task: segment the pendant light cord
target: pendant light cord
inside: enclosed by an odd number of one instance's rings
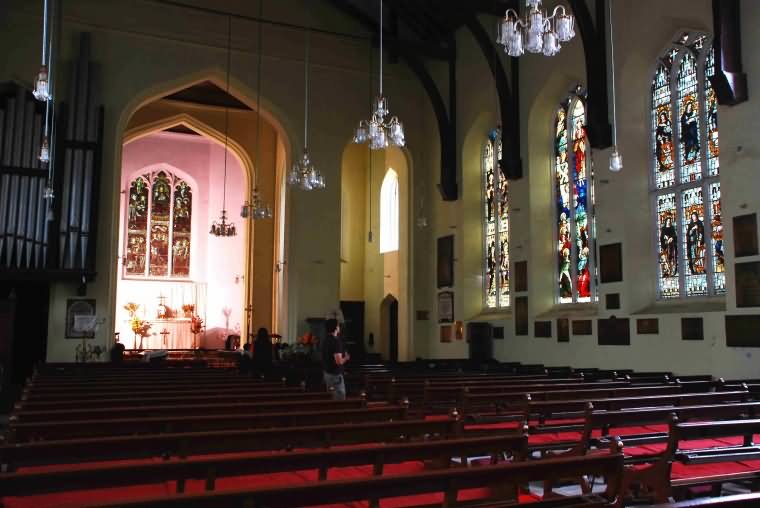
[[[226,186],[227,168],[228,146],[229,111],[229,107],[225,107],[225,131],[224,154],[224,172],[223,195],[223,201],[222,212],[226,212]],[[230,90],[231,55],[231,28],[232,20],[231,16],[228,16],[227,66],[226,71],[226,91],[229,96]]]
[[[368,145],[369,163],[369,218],[369,226],[368,241],[372,243],[372,193],[373,195],[372,186],[372,151]],[[370,75],[368,91],[368,96],[370,107],[372,103],[372,84],[373,60],[373,47],[370,41],[369,48],[369,75]]]
[[[55,156],[55,133],[56,135],[54,93],[55,81],[53,77],[53,49],[54,23],[49,23],[46,19],[50,17],[47,6],[48,2],[45,0],[46,22],[47,27],[45,29],[49,34],[47,57],[48,77],[48,98],[46,102],[45,119],[45,135],[48,139],[49,158],[48,165],[48,181],[51,188],[53,183],[53,172]],[[55,15],[59,15],[60,9],[55,9],[55,3],[51,12]]]
[[[43,0],[43,23],[42,46],[42,55],[41,62],[43,66],[47,65],[47,55],[48,33],[48,0]]]
[[[304,90],[305,98],[304,123],[304,151],[306,151],[308,147],[308,135],[309,113],[309,77],[310,55],[310,47],[311,29],[307,30],[306,41],[305,69],[304,73],[305,91]],[[311,22],[309,18],[309,26]]]
[[[613,145],[617,151],[617,129],[616,106],[615,72],[614,47],[613,22],[612,21],[612,0],[608,0],[608,9],[610,46],[611,68],[612,101],[613,117]]]
[[[379,95],[382,96],[383,94],[383,0],[380,0],[380,19],[379,42],[380,71],[379,78]]]
[[[263,26],[261,20],[263,16],[263,0],[259,0],[258,44],[258,51],[259,53],[257,67],[257,117],[256,140],[256,165],[254,173],[254,194],[258,189],[258,176],[260,169],[260,148],[261,126],[261,84],[262,70],[263,48],[263,36],[262,38]]]

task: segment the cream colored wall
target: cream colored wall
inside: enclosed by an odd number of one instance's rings
[[[612,174],[607,169],[610,150],[595,150],[592,154],[596,179],[597,244],[623,243],[624,282],[599,285],[600,303],[609,292],[621,294],[621,310],[608,311],[599,306],[557,309],[554,304],[553,202],[550,175],[552,118],[557,105],[577,83],[585,84],[586,75],[581,40],[577,37],[552,58],[528,54],[520,58],[520,105],[524,178],[510,183],[511,213],[511,261],[528,261],[530,334],[536,319],[552,320],[553,339],[516,338],[511,315],[479,315],[481,278],[479,158],[485,136],[495,121],[493,89],[486,61],[466,30],[458,32],[458,146],[461,150],[460,201],[448,204],[436,199],[429,242],[452,231],[456,233],[455,292],[455,319],[484,320],[505,328],[506,340],[494,342],[496,358],[557,365],[668,370],[680,373],[710,373],[723,376],[758,376],[756,350],[725,347],[724,314],[753,313],[735,306],[731,217],[759,211],[760,205],[756,190],[760,180],[752,169],[760,155],[751,140],[760,125],[756,115],[759,86],[753,77],[760,72],[760,57],[750,50],[760,43],[760,34],[751,29],[760,19],[760,9],[751,2],[742,1],[743,66],[749,77],[749,101],[735,107],[720,106],[721,179],[728,289],[726,298],[696,300],[671,306],[655,300],[655,251],[649,191],[649,93],[655,60],[679,29],[712,30],[711,2],[707,0],[662,2],[647,0],[640,2],[614,2],[619,149],[626,165],[622,173]],[[631,318],[631,347],[597,346],[596,323],[593,336],[572,336],[569,343],[556,343],[556,317],[603,319],[612,315]],[[433,311],[429,322],[416,323],[417,354],[438,357],[466,357],[467,351],[465,342],[440,343]],[[418,292],[418,308],[435,309],[435,267],[429,267],[424,280],[418,272],[414,284],[428,288],[424,296]],[[681,341],[681,317],[703,316],[705,341]],[[659,317],[660,335],[636,335],[635,318]],[[481,19],[487,30],[496,24],[492,18]],[[435,185],[438,175],[430,173],[428,184]],[[435,157],[434,142],[427,147]],[[418,258],[417,267],[426,263]]]
[[[63,57],[58,78],[62,90],[68,81],[68,64],[78,51],[78,34],[84,30],[92,34],[92,60],[97,66],[105,109],[103,172],[101,179],[97,271],[96,281],[88,286],[88,296],[97,299],[98,313],[106,319],[94,342],[110,345],[116,284],[116,276],[110,268],[117,254],[118,188],[122,138],[132,114],[145,102],[206,78],[224,84],[226,53],[227,19],[149,2],[102,2],[94,0],[67,0],[64,4],[64,32],[57,53]],[[305,13],[311,10],[314,26],[360,35],[359,39],[312,33],[310,90],[312,96],[310,150],[314,161],[326,177],[328,188],[318,192],[288,191],[286,213],[289,218],[286,234],[287,332],[290,339],[303,330],[305,317],[322,316],[338,305],[340,281],[340,172],[343,149],[359,119],[369,116],[368,36],[360,27],[327,4],[309,2],[309,10],[304,0],[265,1],[264,17],[305,26]],[[266,25],[264,29],[262,83],[261,95],[263,112],[276,127],[290,161],[302,148],[304,32],[281,26]],[[21,0],[9,0],[5,6],[7,14],[0,22],[0,44],[15,48],[0,60],[0,81],[17,80],[29,86],[38,66],[41,5]],[[391,99],[391,110],[403,120],[414,158],[422,156],[410,141],[422,139],[418,129],[429,105],[420,103],[420,87],[403,65],[387,65],[384,91]],[[248,21],[233,20],[231,88],[238,97],[256,98],[256,25]],[[70,284],[57,283],[52,286],[49,324],[48,361],[73,361],[75,344],[62,339],[66,297],[76,291]],[[239,12],[256,15],[257,3],[238,4]],[[266,262],[273,270],[271,255]]]
[[[368,207],[366,197],[368,150],[367,146],[352,144],[346,146],[342,160],[341,183],[341,264],[340,299],[350,301],[360,301],[364,299],[364,272],[365,246],[367,242],[366,213]]]

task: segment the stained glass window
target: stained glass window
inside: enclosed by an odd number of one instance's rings
[[[652,173],[652,189],[655,214],[658,274],[658,296],[665,299],[695,296],[705,296],[725,293],[724,255],[720,197],[717,99],[708,78],[714,73],[714,53],[709,35],[685,33],[679,35],[658,62],[651,85]],[[677,122],[673,122],[672,111],[678,112]]]
[[[554,173],[557,268],[557,296],[559,303],[585,303],[596,301],[596,270],[594,259],[593,173],[589,161],[590,149],[586,127],[586,114],[584,100],[579,96],[573,95],[557,109],[554,120]]]
[[[132,277],[168,277],[187,278],[190,274],[190,259],[192,212],[192,189],[184,180],[165,170],[158,171],[138,176],[130,182],[127,215],[126,250],[124,267],[125,275]]]
[[[483,181],[484,267],[484,303],[486,308],[492,309],[509,307],[510,303],[509,268],[509,214],[508,183],[500,169],[498,162],[501,158],[502,154],[501,134],[499,129],[493,129],[489,134],[483,149],[482,166]]]

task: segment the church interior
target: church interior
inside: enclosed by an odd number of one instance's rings
[[[753,112],[760,66],[759,4],[750,0],[420,0],[0,0],[0,369],[0,505],[7,507],[291,506],[650,507],[760,507],[760,297],[758,146],[749,139],[760,122]]]

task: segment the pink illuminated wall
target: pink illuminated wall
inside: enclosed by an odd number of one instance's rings
[[[229,328],[233,330],[240,327],[244,320],[244,275],[245,249],[244,223],[238,214],[245,197],[246,179],[243,169],[232,152],[228,152],[227,163],[226,206],[228,215],[238,228],[238,236],[223,238],[214,237],[208,233],[212,221],[218,218],[222,205],[224,185],[224,147],[204,137],[184,134],[162,132],[149,135],[126,144],[123,149],[121,188],[120,252],[124,252],[125,214],[129,182],[137,175],[160,169],[171,171],[187,181],[193,192],[191,261],[189,280],[164,280],[160,279],[138,280],[124,278],[121,261],[115,267],[120,275],[117,293],[116,328],[126,346],[131,348],[133,335],[128,325],[128,314],[123,308],[125,303],[133,302],[141,304],[139,315],[147,319],[155,318],[159,293],[167,297],[166,305],[175,308],[198,299],[198,311],[205,320],[209,332],[203,336],[201,346],[221,348],[227,319],[223,311],[230,308]],[[162,337],[154,336],[144,346],[161,347]]]

